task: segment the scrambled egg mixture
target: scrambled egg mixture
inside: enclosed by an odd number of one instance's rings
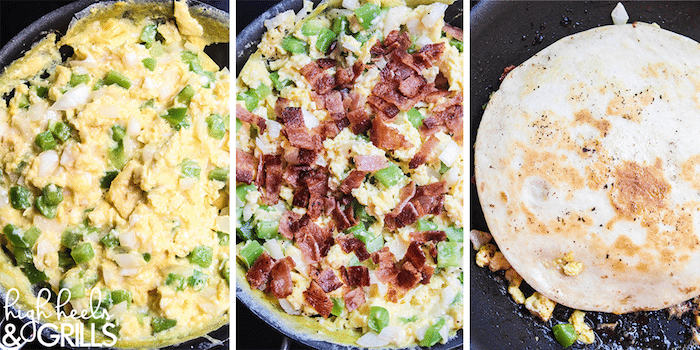
[[[461,120],[462,70],[461,40],[444,21],[445,4],[439,3],[410,7],[403,1],[345,1],[336,8],[322,6],[314,10],[309,0],[298,14],[290,10],[264,22],[267,29],[259,46],[243,68],[237,80],[236,173],[237,258],[239,281],[264,292],[273,305],[289,314],[307,316],[323,335],[354,330],[354,343],[364,347],[431,345],[447,342],[463,325],[462,218],[463,200]],[[374,140],[383,113],[392,111],[369,103],[382,104],[374,96],[396,61],[396,55],[419,55],[433,48],[440,48],[439,58],[410,74],[423,88],[441,86],[441,96],[396,110],[385,126],[402,145],[386,146],[384,136]],[[441,187],[434,210],[407,221],[400,213],[419,196],[434,187]],[[459,131],[427,125],[451,101],[458,106]],[[412,271],[408,266],[422,268],[424,273],[408,288],[400,288],[389,276],[393,269],[400,270],[398,280]],[[380,52],[398,36],[407,39],[402,52],[393,56]],[[369,127],[362,129],[362,117],[353,118],[358,110],[367,111]],[[367,279],[363,282],[354,281],[353,272]],[[355,75],[349,82],[341,83],[345,74]],[[363,160],[374,162],[374,166],[360,165]],[[405,85],[405,96],[413,95]],[[419,261],[408,265],[417,256]]]
[[[229,308],[228,183],[229,161],[229,70],[217,66],[202,50],[211,42],[205,38],[203,26],[191,15],[185,2],[174,2],[174,15],[138,18],[135,4],[118,3],[111,9],[126,15],[100,15],[99,10],[77,23],[57,42],[53,33],[5,73],[5,98],[0,101],[0,185],[1,242],[13,265],[24,272],[22,280],[32,284],[47,285],[66,303],[65,310],[97,310],[82,322],[99,330],[108,322],[116,325],[107,329],[119,337],[118,345],[131,347],[180,342],[226,323]],[[91,298],[92,291],[100,290],[102,299]]]

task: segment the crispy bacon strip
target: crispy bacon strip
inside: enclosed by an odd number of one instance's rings
[[[369,258],[371,256],[366,249],[365,243],[349,234],[347,235],[337,236],[336,240],[340,245],[343,252],[347,254],[347,253],[354,252],[359,261],[363,261]]]
[[[356,220],[355,220],[352,206],[348,206],[345,210],[341,210],[340,203],[335,202],[335,207],[331,213],[337,229],[339,231],[344,231],[356,224]]]
[[[500,77],[499,76],[499,81],[501,81],[502,82],[506,77],[509,72],[516,68],[516,66],[512,65],[508,65],[510,66],[505,67]]]
[[[291,277],[291,270],[295,265],[291,257],[285,257],[285,258],[277,261],[270,271],[271,280],[269,285],[270,291],[275,298],[280,299],[285,298],[293,293],[293,285]]]
[[[395,286],[404,292],[409,290],[417,285],[423,278],[421,272],[408,261],[403,264],[403,265],[396,277]]]
[[[282,119],[284,123],[285,131],[291,145],[300,148],[317,151],[322,149],[323,145],[322,145],[320,136],[307,128],[304,121],[301,109],[298,107],[287,107],[282,112]]]
[[[339,190],[344,193],[349,195],[353,189],[357,188],[361,185],[365,178],[367,172],[363,171],[356,170],[352,170],[348,175],[342,182],[339,187]]]
[[[304,184],[309,193],[307,212],[312,219],[318,218],[324,210],[325,197],[328,190],[328,175],[322,172],[314,172],[304,178]]]
[[[329,316],[333,306],[333,303],[316,281],[312,281],[309,287],[303,294],[306,302],[315,310],[326,319]]]
[[[422,76],[413,75],[405,80],[401,81],[398,88],[401,93],[407,97],[411,98],[415,97],[419,94],[423,87],[427,82]]]
[[[420,216],[419,213],[413,203],[409,202],[403,208],[401,212],[396,215],[391,215],[391,217],[388,213],[385,217],[385,222],[388,228],[395,229],[407,226],[417,221]]]
[[[254,288],[262,290],[266,290],[270,277],[270,273],[276,261],[270,257],[266,252],[263,252],[256,260],[246,274],[246,278],[252,288]]]
[[[238,149],[236,149],[236,182],[240,182],[250,184],[254,181],[257,164],[257,159],[252,155],[248,153]]]
[[[410,244],[404,257],[405,260],[409,262],[418,269],[421,269],[424,265],[426,261],[426,257],[424,253],[421,248],[421,243],[413,240]]]
[[[415,196],[411,200],[418,213],[419,217],[429,214],[439,215],[442,212],[444,204],[444,195],[447,191],[447,187],[444,181],[434,183],[417,187]]]
[[[350,123],[351,129],[354,134],[358,135],[366,133],[372,126],[372,120],[367,112],[364,107],[360,107],[360,108],[352,110],[351,112],[347,113],[347,117]]]
[[[370,286],[369,275],[369,269],[365,266],[351,266],[346,269],[345,266],[341,267],[341,271],[346,271],[341,273],[346,276],[346,284],[349,286]]]
[[[258,126],[261,132],[266,130],[266,120],[263,118],[250,112],[244,107],[239,104],[236,104],[236,118],[243,122],[248,122],[246,123],[254,124]]]
[[[336,276],[332,269],[326,268],[316,277],[316,281],[325,293],[329,293],[343,286],[343,282]]]
[[[282,113],[284,109],[288,107],[291,101],[285,98],[280,97],[276,100],[275,105],[275,113],[277,117],[278,118],[282,119]]]
[[[414,232],[410,234],[411,245],[416,244],[420,245],[424,244],[428,242],[434,242],[445,241],[447,238],[445,231],[433,230],[429,230],[431,231],[426,231]]]
[[[294,238],[294,232],[292,229],[292,224],[300,219],[301,217],[300,215],[290,210],[288,210],[283,214],[279,224],[279,233],[283,235],[286,238],[290,240]]]
[[[282,180],[282,173],[283,175],[281,156],[279,155],[262,155],[258,164],[258,172],[255,183],[259,188],[263,189],[262,194],[262,200],[265,205],[273,205],[278,203]]]
[[[443,31],[459,41],[463,41],[463,30],[460,28],[452,26],[446,23],[445,23],[442,29]]]
[[[432,134],[421,146],[419,150],[414,156],[409,163],[409,169],[415,169],[422,165],[427,161],[433,150],[436,145],[439,144],[439,139]]]
[[[384,283],[393,283],[398,275],[399,271],[395,264],[395,258],[393,254],[389,251],[388,247],[384,247],[379,250],[373,254],[373,261],[379,265],[377,269],[375,274],[378,280]]]
[[[353,157],[357,170],[365,172],[371,172],[383,169],[387,166],[387,162],[386,157],[378,155],[356,155]]]
[[[311,85],[313,90],[318,94],[323,95],[329,92],[335,85],[335,77],[328,74],[325,70],[319,63],[320,60],[317,60],[308,64],[301,69],[300,72],[307,80]]]
[[[356,288],[344,294],[344,300],[346,309],[347,309],[349,313],[353,311],[366,302],[365,295],[364,291],[360,288]]]
[[[320,262],[327,254],[334,242],[332,234],[329,230],[322,228],[313,222],[307,213],[298,220],[292,223],[290,227],[295,236],[298,246],[302,253],[303,258],[309,263],[314,264]]]
[[[370,131],[370,141],[376,146],[385,150],[393,150],[413,147],[412,144],[396,129],[385,124],[381,117],[376,117],[372,123],[372,128]]]

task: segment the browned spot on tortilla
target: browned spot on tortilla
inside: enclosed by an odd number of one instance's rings
[[[688,182],[693,189],[700,191],[700,154],[690,157],[682,163],[680,176],[683,180]]]
[[[641,272],[645,273],[649,271],[649,264],[644,262],[640,262],[635,266],[636,270],[640,271]]]
[[[611,115],[620,116],[626,119],[636,122],[641,122],[641,114],[642,110],[654,101],[654,97],[648,89],[643,91],[635,93],[616,94],[614,98],[609,103],[606,110],[607,115]]]
[[[611,171],[608,166],[601,162],[596,162],[586,167],[586,179],[587,187],[593,190],[599,190],[604,189],[604,186],[608,183],[609,175]]]
[[[502,201],[505,202],[509,201],[508,200],[508,198],[506,194],[504,193],[506,192],[500,192],[500,196]]]
[[[653,166],[641,165],[635,162],[626,161],[619,165],[615,169],[615,182],[612,189],[609,193],[613,207],[620,216],[626,219],[633,220],[640,217],[648,227],[659,216],[659,212],[665,207],[666,197],[669,192],[671,187],[668,181],[664,177],[661,160],[658,157],[656,162]]]
[[[538,152],[531,148],[524,150],[524,156],[521,173],[526,174],[537,174],[544,180],[553,185],[558,189],[573,192],[583,188],[585,184],[585,180],[581,173],[575,167],[571,166],[566,156],[550,152]],[[511,179],[514,183],[520,179]]]
[[[595,128],[600,132],[602,136],[606,136],[610,129],[611,125],[609,121],[602,119],[597,119],[592,116],[591,112],[587,109],[583,109],[583,110],[576,112],[574,117],[575,119],[575,123],[579,125],[584,124],[588,124]]]
[[[627,256],[631,256],[635,254],[635,253],[639,248],[639,246],[633,243],[629,237],[621,235],[615,240],[613,247],[622,253]]]

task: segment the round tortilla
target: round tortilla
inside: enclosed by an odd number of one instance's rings
[[[479,128],[475,148],[475,176],[478,193],[489,229],[505,257],[529,285],[552,300],[575,309],[621,313],[666,308],[700,294],[700,92],[700,44],[683,36],[643,23],[599,27],[561,39],[510,72],[488,104]]]

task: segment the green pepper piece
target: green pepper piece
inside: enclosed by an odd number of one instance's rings
[[[451,39],[448,43],[456,48],[457,48],[460,53],[463,52],[463,42],[456,39]]]
[[[34,226],[33,226],[27,230],[24,234],[23,240],[26,242],[26,247],[31,249],[34,245],[38,239],[38,238],[41,234],[40,230]]]
[[[108,320],[108,312],[103,308],[101,307],[94,310],[90,313],[90,317],[85,321],[88,326],[94,324],[97,331],[106,324]]]
[[[418,320],[418,317],[415,315],[408,318],[400,317],[399,316],[399,320],[404,324],[415,322]]]
[[[392,186],[398,183],[405,176],[399,166],[392,162],[390,162],[388,166],[380,170],[374,172],[374,177],[382,183],[387,188]]]
[[[101,238],[100,237],[100,242],[107,248],[113,248],[120,245],[120,242],[116,234],[118,232],[117,231],[113,229]]]
[[[77,264],[81,264],[89,261],[94,258],[95,254],[91,245],[88,241],[83,243],[79,244],[74,247],[71,252],[71,256]]]
[[[420,231],[430,231],[437,230],[438,228],[437,224],[434,223],[427,220],[426,220],[421,219],[417,221],[416,226],[417,230]]]
[[[209,275],[206,274],[198,270],[194,270],[193,275],[188,278],[187,280],[187,284],[191,287],[193,287],[196,291],[200,291],[201,290],[207,285],[207,280],[208,282]]]
[[[241,239],[246,240],[250,240],[254,239],[254,227],[251,219],[250,221],[246,221],[239,225],[236,229],[237,234]]]
[[[230,263],[229,259],[226,259],[222,264],[220,268],[220,273],[222,277],[226,280],[228,286],[229,284],[230,286]]]
[[[157,64],[157,60],[153,58],[146,58],[142,60],[142,65],[143,63],[144,67],[150,71],[154,71],[155,68]]]
[[[199,178],[201,172],[201,168],[196,161],[186,158],[180,165],[181,175],[184,177],[190,177]]]
[[[119,173],[118,171],[107,171],[100,181],[100,185],[102,189],[109,189],[113,180],[114,180]]]
[[[194,89],[189,85],[187,85],[178,93],[177,97],[177,101],[186,105],[188,105],[193,97],[195,93]]]
[[[192,250],[188,256],[190,263],[197,265],[203,268],[207,268],[211,265],[213,257],[213,251],[211,247],[201,245],[196,247]]]
[[[148,48],[150,56],[153,58],[157,58],[164,54],[164,50],[162,45],[160,42],[156,41]]]
[[[319,51],[325,53],[336,38],[336,34],[331,30],[326,28],[322,28],[317,38],[315,46]]]
[[[56,205],[60,204],[63,200],[63,195],[62,188],[53,184],[48,184],[43,189],[43,195],[45,203],[49,205]]]
[[[76,271],[72,270],[66,275],[66,277],[59,282],[59,295],[62,290],[70,291],[70,296],[67,295],[65,291],[63,291],[62,298],[68,297],[68,301],[69,300],[79,299],[85,296],[85,287],[84,282],[78,275]]]
[[[110,70],[104,79],[104,83],[107,85],[115,84],[123,88],[127,89],[131,87],[131,82],[128,77],[121,73],[114,70]]]
[[[356,9],[355,12],[356,17],[361,25],[364,29],[368,29],[372,26],[372,22],[379,14],[381,10],[379,6],[371,3],[366,3],[366,4]]]
[[[151,327],[154,333],[158,333],[167,330],[176,326],[177,322],[177,320],[172,319],[160,318],[156,318],[151,321]]]
[[[36,86],[35,89],[37,96],[41,98],[45,98],[48,94],[49,88],[45,86]]]
[[[118,140],[114,146],[109,147],[108,154],[108,159],[111,165],[115,168],[121,170],[124,166],[126,162],[126,156],[124,152],[124,147],[123,140]]]
[[[578,335],[575,330],[573,325],[566,323],[561,324],[553,325],[552,330],[556,340],[564,347],[568,347],[574,344],[578,338]]]
[[[86,84],[88,83],[90,78],[89,74],[78,74],[72,73],[70,79],[69,84],[72,88],[80,84]]]
[[[254,240],[250,240],[245,243],[239,251],[239,254],[245,264],[247,268],[250,268],[261,254],[263,253],[263,248],[258,242]]]
[[[429,327],[426,331],[423,339],[419,343],[420,346],[429,347],[434,345],[442,339],[442,337],[439,332],[441,328],[445,325],[445,319],[440,318],[437,322]]]
[[[156,41],[157,28],[157,24],[152,24],[145,26],[140,36],[140,40],[146,44],[145,46],[148,48]]]
[[[365,206],[364,206],[355,200],[353,202],[353,208],[355,217],[358,221],[366,224],[370,224],[375,221],[375,218],[367,212]]]
[[[31,248],[24,239],[22,233],[21,229],[12,224],[7,224],[3,229],[3,233],[12,244],[16,247],[27,248]]]
[[[445,173],[450,170],[450,167],[446,166],[441,160],[441,167],[439,171],[439,172],[441,175]]]
[[[437,266],[442,268],[449,267],[459,267],[462,259],[461,248],[461,244],[458,242],[447,242],[443,241],[437,243],[437,249],[438,253]]]
[[[346,16],[339,16],[334,19],[332,25],[332,29],[335,34],[338,35],[347,33],[348,28],[349,26],[349,22]]]
[[[229,168],[227,167],[217,167],[213,169],[212,170],[208,175],[209,180],[215,180],[219,181],[224,182],[228,181],[229,175]]]
[[[24,94],[20,94],[15,97],[18,101],[17,106],[20,108],[25,109],[29,107],[30,103],[28,95]]]
[[[225,136],[226,130],[224,122],[222,118],[217,114],[213,114],[206,118],[206,122],[209,136],[215,139],[221,140]]]
[[[113,125],[111,128],[112,135],[112,139],[115,141],[122,141],[126,134],[126,130],[123,126],[119,125]]]
[[[384,244],[384,240],[382,235],[373,235],[372,233],[365,229],[364,225],[360,224],[348,230],[349,233],[353,233],[355,237],[361,240],[365,245],[367,251],[371,253],[377,251],[382,248]]]
[[[50,131],[46,131],[38,134],[36,137],[35,141],[36,145],[44,151],[53,149],[57,146],[57,142]]]
[[[61,244],[66,247],[70,249],[74,248],[78,243],[82,241],[83,237],[83,233],[78,229],[70,229],[63,232],[61,239]]]
[[[71,256],[70,251],[66,250],[62,250],[58,252],[58,261],[59,267],[63,268],[64,269],[68,269],[74,266],[75,266],[75,262]]]
[[[52,219],[56,217],[58,207],[56,205],[52,205],[48,204],[44,195],[41,195],[35,199],[35,205],[37,209],[41,214],[47,218]]]
[[[283,38],[281,45],[282,48],[294,54],[306,54],[308,51],[308,44],[301,40],[291,36],[288,36]]]
[[[32,284],[48,280],[48,278],[44,272],[40,271],[32,264],[27,264],[23,266],[23,270],[29,281]]]
[[[217,231],[217,236],[219,239],[219,245],[229,245],[229,243],[230,237],[228,233],[221,231]]]
[[[19,247],[15,246],[12,252],[15,258],[17,265],[33,264],[33,258],[31,250],[27,248]]]
[[[240,185],[236,187],[236,194],[239,200],[244,203],[247,202],[245,198],[249,192],[256,190],[258,189],[255,185],[251,184],[252,185]]]
[[[70,138],[71,134],[71,128],[66,123],[60,122],[50,121],[48,127],[54,137],[55,138],[64,142]]]
[[[331,298],[331,299],[333,303],[333,307],[331,311],[331,314],[335,316],[339,316],[342,314],[344,307],[344,302],[342,298]]]
[[[419,128],[423,124],[423,120],[426,118],[414,107],[407,112],[407,117],[410,122],[415,128]]]
[[[182,127],[187,128],[188,123],[186,121],[187,107],[179,107],[177,108],[172,108],[168,109],[166,114],[161,117],[168,121],[172,127],[176,130],[178,130]]]
[[[186,283],[185,278],[181,275],[174,273],[169,273],[165,281],[165,285],[173,287],[175,290],[179,291],[183,291],[185,288]]]
[[[271,94],[272,90],[266,85],[261,83],[258,87],[259,88],[254,89],[256,95],[257,95],[259,100],[264,100],[267,96]]]
[[[151,258],[151,254],[149,253],[146,253],[142,254],[144,261],[149,262],[150,262]]]
[[[379,306],[372,306],[369,313],[368,320],[368,324],[369,328],[377,332],[378,333],[389,324],[389,313],[387,309]]]
[[[128,302],[127,303],[127,307],[131,304],[132,300],[132,293],[128,291],[124,290],[113,290],[115,291],[111,291],[111,298],[114,305],[116,305],[124,301]]]
[[[259,102],[259,98],[256,93],[252,90],[247,90],[242,92],[237,95],[237,100],[245,101],[244,102],[247,110],[251,112],[256,108]]]
[[[448,241],[453,242],[463,242],[463,228],[459,228],[454,226],[450,226],[452,227],[449,227],[444,230],[446,234]]]
[[[19,210],[24,210],[31,207],[31,192],[26,188],[22,186],[12,186],[9,191],[10,202],[12,207]]]
[[[308,36],[316,35],[320,32],[323,27],[321,23],[322,22],[317,19],[313,19],[311,20],[307,20],[302,26],[301,31],[302,29],[302,34]]]
[[[279,224],[278,222],[266,221],[258,221],[256,225],[256,234],[259,239],[267,240],[277,237]]]
[[[290,85],[291,81],[288,79],[286,79],[282,81],[281,82],[279,78],[279,74],[276,70],[275,72],[270,73],[270,78],[273,83],[274,88],[278,91],[280,91],[285,87],[289,85]],[[237,128],[239,127],[238,124],[239,122],[237,118]]]

